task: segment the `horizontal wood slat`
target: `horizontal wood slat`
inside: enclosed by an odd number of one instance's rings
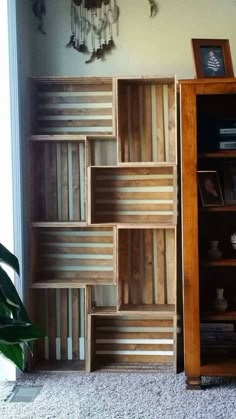
[[[61,229],[51,228],[47,228],[38,230],[37,268],[36,282],[46,282],[50,288],[50,281],[54,284],[57,279],[59,284],[63,280],[69,284],[71,280],[75,281],[79,284],[83,284],[83,280],[87,284],[99,284],[100,281],[113,284],[115,276],[114,270],[113,239],[113,228],[98,228],[82,227],[80,228]]]
[[[120,317],[118,319],[114,317],[94,317],[95,327],[95,335],[94,339],[96,363],[112,361],[117,362],[135,362],[151,362],[156,362],[165,363],[173,360],[174,346],[174,326],[173,319],[144,319],[128,319]],[[151,328],[158,331],[149,332]],[[139,331],[141,328],[142,332]]]
[[[134,168],[122,167],[91,167],[91,183],[92,187],[91,194],[91,219],[92,223],[146,223],[166,223],[175,224],[176,220],[175,197],[176,193],[175,176],[175,168],[171,167],[138,167]]]
[[[32,79],[32,91],[31,95],[35,105],[31,113],[36,114],[31,116],[31,121],[33,121],[31,128],[31,134],[38,135],[56,134],[67,135],[87,135],[91,134],[95,135],[108,134],[112,134],[114,130],[113,111],[113,97],[112,78],[104,79],[104,83],[98,80],[91,84],[89,79],[80,80],[79,78],[72,80],[69,82],[64,78],[59,79],[51,84],[42,78],[37,80]]]

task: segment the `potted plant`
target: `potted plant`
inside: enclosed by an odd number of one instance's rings
[[[26,343],[32,354],[33,342],[36,340],[45,336],[38,327],[32,323],[24,306],[13,283],[6,272],[0,264],[0,353],[14,363],[19,368],[23,371],[24,363],[24,353],[22,345]],[[9,250],[0,243],[0,263],[3,263],[11,267],[19,276],[19,265],[17,257],[12,254]]]

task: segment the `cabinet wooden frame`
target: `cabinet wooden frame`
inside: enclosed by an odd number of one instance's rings
[[[199,252],[198,223],[200,214],[198,210],[198,197],[197,176],[198,158],[203,157],[197,153],[197,95],[204,95],[219,95],[236,94],[236,79],[230,78],[226,79],[180,80],[181,128],[182,182],[182,191],[183,257],[184,283],[183,287],[184,293],[184,334],[185,372],[187,379],[187,388],[199,388],[201,384],[201,375],[235,375],[235,360],[224,362],[224,359],[210,360],[206,363],[201,363],[200,330],[200,293]],[[214,158],[231,157],[230,153],[217,152],[209,153],[209,158]],[[225,211],[224,207],[218,211],[213,211],[216,213]],[[208,157],[208,153],[206,153],[204,158]]]

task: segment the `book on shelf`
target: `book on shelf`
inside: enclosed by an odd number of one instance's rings
[[[200,324],[200,330],[203,331],[234,331],[234,324],[232,323],[215,323],[217,322],[211,323],[207,323],[205,322]]]

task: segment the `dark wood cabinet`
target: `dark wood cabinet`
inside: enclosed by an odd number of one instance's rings
[[[185,371],[187,379],[187,388],[201,388],[201,376],[236,376],[236,251],[231,244],[231,236],[236,232],[236,202],[232,191],[233,185],[229,178],[230,168],[233,177],[236,166],[236,151],[233,146],[236,142],[236,78],[216,79],[180,80],[181,134],[182,178],[183,249],[184,285],[184,335]],[[223,202],[216,201],[213,205],[203,201],[200,192],[199,171],[216,173],[218,180],[218,185],[222,192]],[[223,290],[229,307],[223,312],[218,312],[214,304],[217,287]],[[219,243],[220,257],[213,259],[209,256],[209,242],[216,239]]]

